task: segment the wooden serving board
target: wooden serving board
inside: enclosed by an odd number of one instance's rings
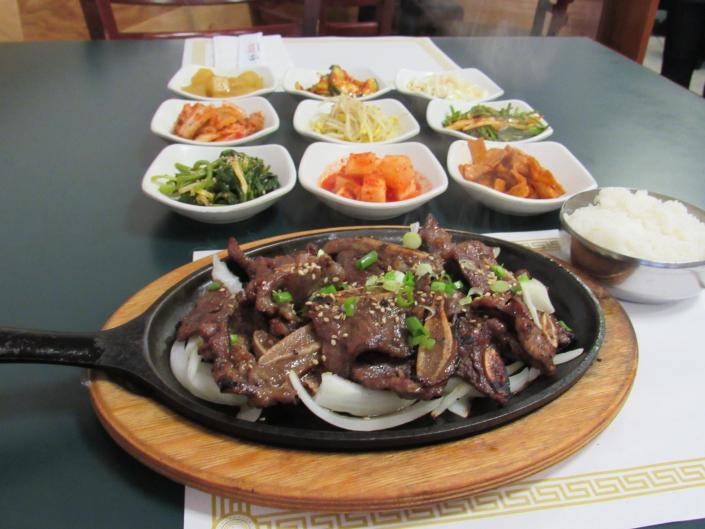
[[[633,383],[637,367],[637,341],[630,321],[617,301],[589,279],[583,278],[595,292],[605,313],[606,325],[605,341],[594,364],[578,382],[562,396],[527,416],[502,427],[457,441],[410,449],[355,453],[337,452],[312,452],[249,443],[205,428],[189,421],[158,402],[134,393],[114,382],[102,372],[92,371],[90,392],[97,415],[109,433],[125,450],[150,468],[178,482],[215,494],[274,507],[333,512],[388,510],[423,505],[467,496],[518,480],[553,465],[582,448],[608,425],[621,408]],[[117,326],[139,315],[169,287],[193,271],[207,264],[206,259],[181,267],[162,277],[132,296],[106,323],[105,328]],[[247,249],[293,236],[289,234],[242,246]]]

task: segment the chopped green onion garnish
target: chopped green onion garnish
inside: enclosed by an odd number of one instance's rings
[[[458,290],[463,288],[463,286],[464,286],[462,281],[459,280],[453,283],[453,285],[454,289]]]
[[[512,285],[504,280],[499,280],[494,282],[489,285],[491,291],[497,293],[502,293],[507,291],[511,289]]]
[[[406,324],[407,328],[412,335],[423,334],[425,330],[427,332],[420,320],[415,316],[410,316],[406,318]]]
[[[360,270],[366,269],[378,261],[378,255],[376,251],[372,250],[362,257],[356,262],[356,267]]]
[[[335,294],[337,290],[335,286],[331,284],[324,287],[318,291],[322,294]]]
[[[215,291],[219,290],[222,286],[222,284],[218,281],[213,281],[208,285],[207,290],[211,291]]]
[[[569,332],[571,332],[573,331],[571,327],[566,324],[563,320],[558,320],[558,324],[565,330]]]
[[[404,275],[403,284],[406,286],[415,287],[415,278],[413,273],[409,271],[407,271]]]
[[[237,334],[230,334],[230,343],[231,345],[235,345],[238,341],[238,337],[239,338]]]
[[[399,307],[406,308],[412,307],[414,303],[413,286],[406,285],[399,291],[395,299],[396,303]]]
[[[525,272],[517,277],[517,279],[519,282],[528,281],[530,280],[529,276]]]
[[[434,346],[436,342],[435,339],[429,337],[424,335],[411,336],[408,341],[410,346],[420,346],[426,348],[430,348]]]
[[[358,298],[353,296],[345,299],[342,306],[344,312],[347,317],[350,317],[354,315]]]
[[[442,281],[433,281],[431,284],[431,290],[435,292],[438,292],[445,291],[447,283],[446,283]]]
[[[500,265],[496,264],[490,266],[490,270],[500,279],[504,278],[507,274],[507,271]]]
[[[316,255],[318,257],[320,257],[326,255],[325,251],[323,249],[319,249]]]
[[[462,306],[464,306],[469,304],[472,303],[473,300],[471,296],[469,295],[467,296],[462,298],[457,302]]]
[[[280,304],[291,302],[293,301],[293,297],[291,293],[287,291],[278,291],[276,290],[272,292],[272,298],[275,303]]]
[[[410,249],[417,249],[421,246],[422,242],[421,236],[417,233],[412,232],[408,232],[403,235],[402,242],[403,246]]]

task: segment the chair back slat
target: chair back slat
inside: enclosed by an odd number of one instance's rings
[[[304,0],[303,18],[297,18],[283,14],[275,16],[275,20],[247,27],[240,27],[222,30],[184,30],[147,32],[143,31],[125,31],[120,28],[113,8],[113,4],[141,6],[173,7],[231,5],[244,4],[250,8],[250,15],[253,20],[260,18],[257,8],[265,8],[269,2],[265,0],[256,1],[238,0],[80,0],[85,20],[91,39],[96,40],[106,39],[110,40],[184,38],[199,36],[226,35],[236,35],[255,32],[266,34],[279,34],[290,37],[297,36],[315,35],[321,0]],[[270,12],[277,14],[277,9],[269,6]]]

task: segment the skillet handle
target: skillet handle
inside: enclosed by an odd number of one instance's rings
[[[0,363],[33,363],[56,364],[90,367],[95,367],[103,353],[103,349],[96,340],[97,333],[68,333],[45,331],[39,331],[10,328],[0,328]]]

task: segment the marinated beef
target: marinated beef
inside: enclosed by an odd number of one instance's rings
[[[229,320],[236,304],[235,299],[226,288],[221,288],[214,291],[209,290],[199,297],[191,312],[182,320],[177,330],[176,339],[184,342],[196,334],[203,338],[203,342],[199,348],[199,352],[205,360],[211,360],[220,354],[227,352],[230,344],[230,337]]]
[[[458,361],[456,374],[468,382],[479,391],[501,404],[505,404],[510,397],[509,383],[504,363],[499,352],[492,339],[492,333],[482,318],[476,319],[468,317],[460,317],[456,321],[454,330],[458,346]]]
[[[523,301],[517,295],[504,295],[502,296],[483,296],[473,301],[471,307],[475,310],[497,316],[508,324],[516,332],[518,341],[521,346],[516,352],[520,355],[520,359],[537,368],[544,374],[552,374],[556,371],[552,360],[557,350],[557,343],[552,343],[549,333],[535,323]]]
[[[287,377],[292,369],[312,392],[319,386],[321,372],[329,371],[371,388],[390,390],[405,398],[430,399],[441,396],[450,376],[460,376],[483,394],[504,405],[511,396],[504,361],[519,359],[549,375],[554,372],[553,355],[572,341],[572,334],[561,326],[553,315],[540,313],[538,326],[520,296],[510,290],[500,294],[492,292],[494,284],[500,278],[516,288],[515,274],[498,269],[493,249],[478,241],[455,242],[430,214],[420,232],[427,252],[365,237],[329,240],[320,253],[316,247],[282,256],[249,258],[232,237],[227,248],[231,259],[247,278],[243,292],[233,297],[227,290],[205,291],[176,331],[179,341],[197,335],[204,339],[200,351],[206,361],[212,361],[213,376],[222,391],[246,395],[253,406],[296,402],[296,394]],[[381,279],[387,271],[414,272],[413,281],[404,285],[388,285]],[[406,320],[413,315],[422,323],[426,338],[412,337]],[[374,250],[378,260],[366,269],[357,268],[358,259]],[[470,302],[466,289],[479,289],[483,294]],[[419,276],[416,268],[422,263],[430,265],[431,272]],[[233,332],[242,338],[230,344]]]
[[[212,368],[215,381],[223,391],[247,396],[250,405],[264,407],[279,403],[293,403],[296,399],[296,393],[289,383],[288,373],[293,370],[298,376],[302,376],[319,365],[320,349],[316,336],[312,333],[311,326],[302,327],[279,342],[258,359],[248,350],[245,344],[237,343],[229,348],[228,352],[215,358]]]
[[[380,355],[376,356],[368,357],[366,362],[357,362],[353,364],[350,375],[351,379],[371,389],[392,390],[403,398],[427,400],[438,397],[442,394],[445,384],[439,384],[431,386],[425,386],[412,378],[412,367],[409,360],[394,360]]]
[[[394,294],[387,292],[368,293],[365,289],[357,289],[333,295],[321,296],[312,299],[308,313],[316,333],[322,343],[322,358],[324,366],[327,370],[345,377],[349,375],[352,364],[358,355],[367,351],[377,351],[394,358],[405,358],[411,356],[412,352],[407,340],[408,334],[406,327],[404,310],[394,302]],[[346,315],[343,308],[346,298],[355,297],[354,313]]]

